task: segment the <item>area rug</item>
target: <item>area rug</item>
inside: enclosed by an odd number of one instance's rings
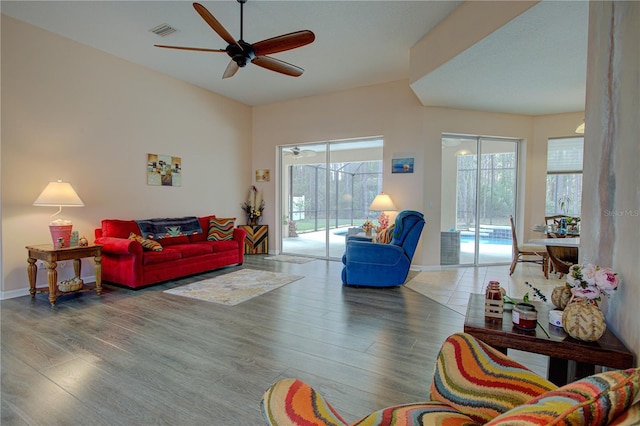
[[[303,276],[274,272],[245,269],[244,269],[164,291],[166,293],[200,300],[233,306],[295,281],[303,278]]]
[[[277,255],[275,256],[271,256],[263,258],[266,260],[294,263],[298,264],[302,264],[316,260],[312,258],[286,255]]]

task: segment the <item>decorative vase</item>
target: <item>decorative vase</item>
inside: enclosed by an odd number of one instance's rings
[[[250,226],[257,226],[258,224],[258,219],[254,217],[255,218],[249,218],[249,220],[248,221]]]
[[[562,317],[562,325],[567,334],[575,339],[589,342],[598,340],[603,335],[606,330],[606,324],[604,316],[602,312],[595,301],[584,298],[575,298],[568,303],[563,312]]]
[[[571,298],[572,294],[569,287],[565,286],[558,286],[553,289],[551,296],[551,300],[554,305],[559,309],[564,310]]]
[[[55,248],[70,247],[70,241],[72,230],[72,225],[51,225],[49,226],[52,239],[52,243]]]

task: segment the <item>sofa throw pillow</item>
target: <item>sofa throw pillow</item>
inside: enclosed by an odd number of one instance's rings
[[[638,393],[639,387],[640,368],[612,371],[593,375],[566,385],[556,390],[545,393],[520,406],[513,409],[493,419],[488,425],[509,425],[516,424],[525,426],[532,425],[605,425],[610,424],[630,407]]]
[[[210,219],[207,240],[212,241],[219,241],[232,240],[233,238],[234,223],[236,218],[220,218],[214,217]]]
[[[395,229],[395,223],[387,228],[378,232],[377,233],[376,238],[377,242],[382,244],[386,244],[390,243],[393,235],[394,227]]]
[[[130,233],[128,239],[133,240],[139,242],[142,246],[144,250],[155,251],[162,251],[163,249],[162,245],[156,241],[148,239],[146,239],[141,236],[134,233]]]

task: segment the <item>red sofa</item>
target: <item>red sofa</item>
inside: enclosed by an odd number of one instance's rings
[[[136,288],[232,265],[241,265],[244,260],[244,241],[246,233],[243,229],[237,228],[233,229],[233,239],[222,241],[208,241],[209,220],[215,216],[198,217],[203,233],[191,235],[183,235],[157,240],[163,247],[162,251],[151,251],[144,249],[140,242],[128,239],[131,233],[141,235],[140,228],[135,220],[102,219],[102,227],[95,230],[95,243],[102,245],[102,279],[108,282]]]

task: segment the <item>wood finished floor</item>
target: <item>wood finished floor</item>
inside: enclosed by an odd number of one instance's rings
[[[341,263],[318,260],[305,264],[265,261],[262,255],[247,256],[244,267],[304,275],[300,280],[233,307],[165,294],[161,291],[235,270],[228,268],[135,291],[106,284],[102,298],[90,293],[59,299],[57,306],[50,309],[47,296],[39,293],[33,301],[29,296],[1,301],[1,425],[263,425],[259,407],[262,394],[276,380],[290,376],[306,380],[324,395],[349,422],[374,410],[394,404],[427,400],[436,354],[444,338],[463,329],[463,315],[405,287],[380,289],[342,287],[340,280]]]

